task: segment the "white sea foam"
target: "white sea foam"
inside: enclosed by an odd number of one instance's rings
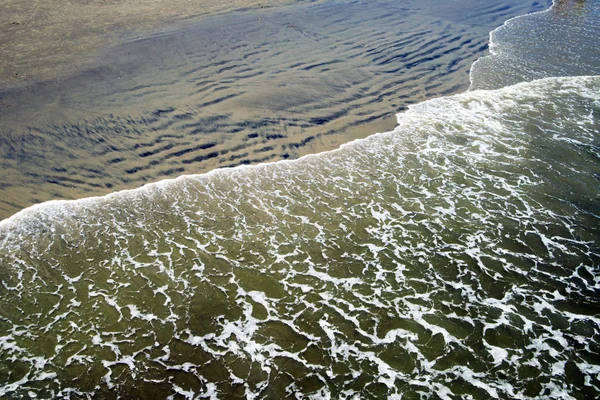
[[[134,232],[148,229],[156,205],[149,196],[156,191],[150,186],[101,199],[102,209],[86,207],[85,214],[77,215],[78,202],[63,203],[51,224],[78,226],[76,237],[61,235],[73,247],[81,240],[103,243],[79,253],[86,266],[70,273],[58,271],[56,285],[49,277],[35,282],[53,301],[43,314],[42,332],[49,333],[64,325],[84,344],[66,358],[65,366],[93,363],[95,352],[106,348],[113,358],[102,360],[104,386],[113,389],[123,384],[113,370],[123,364],[133,379],[154,370],[146,359],[166,370],[195,375],[205,389],[172,384],[172,391],[185,397],[216,396],[223,387],[210,389],[205,365],[192,361],[170,341],[186,344],[216,361],[230,358],[257,366],[262,376],[253,381],[222,360],[232,385],[243,385],[246,397],[263,396],[268,383],[288,368],[279,359],[310,373],[324,387],[305,396],[333,396],[325,382],[338,382],[349,396],[356,394],[347,384],[366,374],[385,387],[389,396],[401,396],[400,381],[415,390],[423,386],[444,399],[456,392],[447,382],[463,380],[474,394],[479,390],[491,397],[526,397],[524,385],[508,377],[476,371],[453,355],[473,352],[474,361],[519,377],[518,367],[528,365],[551,382],[542,386],[553,398],[566,393],[563,378],[568,359],[585,360],[570,343],[586,343],[585,327],[599,328],[598,318],[556,307],[597,286],[599,281],[589,257],[595,252],[576,214],[542,204],[537,192],[551,197],[563,192],[546,178],[555,171],[567,173],[570,167],[562,162],[550,163],[531,149],[536,133],[523,134],[519,124],[531,124],[511,117],[547,107],[564,123],[579,127],[577,142],[555,139],[564,146],[585,146],[595,138],[586,134],[597,122],[580,123],[572,107],[599,107],[599,100],[589,87],[600,85],[599,77],[552,78],[498,90],[472,92],[419,104],[401,116],[397,130],[346,145],[338,151],[309,159],[188,177],[161,183],[160,202],[174,196],[183,214],[173,210],[142,242]],[[3,350],[15,355],[28,353],[15,334],[2,337]],[[10,269],[18,280],[26,280],[32,269],[16,262]],[[40,371],[18,385],[3,388],[11,393],[30,382],[58,372]],[[556,260],[577,259],[583,268],[567,273]],[[94,232],[97,221],[118,225],[114,235]],[[7,238],[3,254],[22,259],[21,250]],[[28,357],[34,370],[50,368],[38,358]],[[578,272],[591,278],[584,284],[568,280]],[[132,225],[113,216],[134,211]],[[126,321],[132,332],[119,332],[110,326]],[[137,193],[143,193],[150,209],[137,207]],[[57,358],[70,347],[63,341],[53,349]],[[202,317],[213,308],[212,299],[222,303],[213,317]],[[43,258],[39,248],[26,249],[33,260]],[[406,360],[395,360],[386,353],[391,346]],[[329,361],[308,357],[314,347]],[[577,366],[592,386],[596,376]],[[206,333],[198,324],[197,318],[213,325]],[[167,341],[157,333],[165,329],[174,331]],[[294,187],[302,181],[311,181],[299,193]],[[141,333],[150,340],[137,343],[133,338]],[[288,189],[296,194],[282,196],[282,181]],[[335,365],[346,365],[349,371],[341,373]],[[272,207],[284,197],[286,207]],[[78,315],[92,315],[92,325]],[[565,107],[558,117],[554,103]],[[338,187],[358,188],[353,194]],[[450,117],[441,125],[440,114]],[[149,298],[136,293],[146,289]],[[293,393],[305,390],[295,384]],[[346,157],[359,152],[361,159]],[[259,186],[255,170],[261,169]],[[580,333],[572,328],[583,323]],[[577,208],[584,216],[587,208]]]
[[[600,393],[600,368],[595,362],[600,320],[594,313],[600,281],[598,273],[597,216],[600,165],[593,149],[597,147],[600,76],[548,78],[494,90],[480,90],[424,102],[399,115],[397,129],[344,145],[339,150],[287,161],[177,178],[98,198],[47,203],[29,208],[0,223],[3,292],[0,299],[14,307],[2,309],[1,363],[24,362],[27,372],[11,374],[0,387],[0,396],[34,393],[40,397],[102,396],[115,390],[134,397],[137,384],[154,385],[163,397],[199,398],[293,396],[300,398],[402,397],[408,394],[446,398],[569,398],[574,391],[581,395]],[[81,367],[94,373],[76,376],[88,389],[64,377]]]

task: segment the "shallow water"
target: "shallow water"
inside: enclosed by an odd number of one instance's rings
[[[301,5],[279,9],[247,11],[206,18],[105,50],[96,64],[82,69],[82,73],[53,82],[38,83],[28,90],[0,95],[0,218],[5,218],[24,208],[47,200],[80,198],[128,189],[169,177],[209,171],[215,168],[295,158],[307,154],[337,148],[340,144],[375,133],[392,130],[396,123],[394,114],[412,103],[468,89],[470,64],[485,52],[489,32],[510,17],[544,8],[548,2],[505,0],[493,6],[482,0],[424,1],[334,1],[316,5]]]
[[[1,301],[12,306],[0,310],[0,396],[78,397],[281,398],[503,398],[586,399],[600,396],[600,275],[599,221],[600,199],[600,77],[596,76],[551,77],[494,90],[476,90],[419,103],[399,115],[396,129],[345,145],[339,150],[290,161],[187,176],[97,198],[38,204],[0,223]]]
[[[480,59],[475,62],[471,71],[472,89],[495,89],[521,82],[554,76],[600,75],[600,42],[598,38],[600,34],[600,19],[599,2],[595,0],[557,0],[550,11],[534,13],[525,17],[519,17],[509,21],[502,27],[493,31],[491,35],[491,55]]]

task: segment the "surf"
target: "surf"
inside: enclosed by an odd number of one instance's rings
[[[38,204],[0,223],[1,299],[14,307],[2,308],[2,363],[5,367],[0,395],[36,395],[40,397],[97,396],[158,397],[286,397],[329,398],[437,396],[470,396],[474,398],[566,398],[598,394],[595,336],[598,330],[598,249],[600,77],[594,75],[542,78],[492,90],[475,90],[418,103],[399,115],[396,129],[343,145],[337,150],[298,159],[179,177],[97,198]]]

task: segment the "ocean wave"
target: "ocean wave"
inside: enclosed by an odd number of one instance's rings
[[[0,222],[0,301],[11,306],[0,309],[0,396],[26,397],[229,398],[457,398],[594,398],[600,394],[599,355],[600,233],[600,76],[569,76],[538,79],[492,90],[474,90],[417,104],[399,115],[396,129],[342,145],[339,149],[293,160],[187,175],[100,197],[38,204]]]
[[[183,177],[96,199],[54,203],[25,211],[2,224],[2,301],[14,306],[3,310],[3,362],[11,371],[2,390],[2,395],[33,392],[43,397],[106,396],[117,391],[126,397],[143,397],[148,390],[160,396],[280,397],[293,394],[312,398],[423,395],[484,397],[561,398],[598,393],[594,338],[600,328],[596,312],[600,281],[597,276],[600,176],[598,152],[599,77],[546,78],[493,91],[474,91],[421,103],[400,116],[396,130],[345,145],[337,151],[296,160]]]

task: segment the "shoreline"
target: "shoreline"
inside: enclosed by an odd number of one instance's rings
[[[0,218],[6,218],[32,205],[58,199],[68,200],[101,196],[182,175],[197,175],[219,168],[267,163],[336,149],[345,143],[396,128],[396,113],[424,100],[464,92],[469,86],[468,75],[472,62],[485,52],[490,31],[501,25],[507,12],[493,12],[486,25],[472,26],[478,15],[492,12],[482,6],[469,17],[453,16],[415,4],[404,20],[398,20],[392,2],[381,1],[378,6],[360,3],[329,2],[209,16],[127,42],[101,53],[102,63],[67,79],[42,84],[12,96],[16,105],[3,110],[4,127],[0,127],[0,169],[5,177],[0,179]],[[513,5],[508,14],[539,7],[535,1],[530,5]]]
[[[521,82],[510,86],[494,89],[485,89],[469,90],[440,98],[429,99],[419,103],[411,105],[405,110],[396,115],[398,123],[394,130],[374,133],[364,138],[359,138],[342,144],[337,148],[317,153],[309,153],[295,159],[287,159],[247,165],[240,165],[230,168],[218,168],[195,174],[186,174],[145,184],[139,187],[115,191],[102,195],[71,199],[65,199],[51,200],[29,206],[4,219],[0,219],[0,229],[8,228],[12,225],[27,217],[26,213],[33,212],[42,213],[45,206],[52,208],[78,204],[85,207],[89,203],[95,203],[104,201],[125,200],[124,197],[147,191],[151,194],[188,179],[208,179],[216,175],[224,173],[235,173],[240,174],[257,170],[263,168],[269,168],[277,164],[300,164],[321,156],[337,152],[355,145],[387,135],[394,134],[396,130],[404,126],[404,118],[411,122],[419,118],[414,116],[414,108],[423,107],[428,103],[435,104],[446,99],[471,97],[478,92],[500,92],[513,91],[518,87],[523,86],[527,87],[536,83],[569,81],[575,78],[582,79],[596,79],[600,76],[563,76],[561,77],[548,77],[533,81]],[[4,240],[9,237],[5,235]]]

